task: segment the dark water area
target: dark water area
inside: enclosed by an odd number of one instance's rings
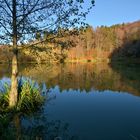
[[[90,63],[70,63],[68,64],[42,65],[38,65],[20,66],[20,71],[19,75],[24,77],[28,77],[34,80],[40,84],[44,91],[48,91],[47,95],[47,99],[41,111],[38,112],[31,116],[17,117],[16,122],[17,130],[9,128],[2,131],[7,134],[12,135],[9,139],[13,137],[12,130],[16,137],[16,138],[25,139],[32,139],[55,140],[140,140],[140,65],[131,65],[117,64],[109,65],[105,63],[94,64]],[[8,81],[10,77],[10,67],[7,65],[0,65],[0,84],[2,85],[4,81]]]

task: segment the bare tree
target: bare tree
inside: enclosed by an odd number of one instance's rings
[[[84,0],[0,0],[0,35],[1,43],[9,44],[13,53],[12,64],[12,68],[11,89],[10,93],[9,104],[10,106],[14,106],[16,104],[18,97],[18,89],[17,91],[18,83],[18,79],[17,81],[18,73],[18,53],[19,47],[24,46],[23,44],[28,42],[30,39],[34,39],[35,37],[36,32],[52,31],[53,32],[57,31],[58,28],[69,28],[78,26],[79,24],[84,25],[84,21],[88,13],[93,6],[95,1],[91,0],[84,2]]]

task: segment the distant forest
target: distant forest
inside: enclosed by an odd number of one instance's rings
[[[36,38],[35,40],[31,40],[27,45],[26,49],[22,50],[22,46],[19,56],[19,61],[22,62],[39,62],[37,63],[43,62],[54,61],[58,62],[71,61],[75,62],[82,61],[113,61],[123,59],[128,59],[133,58],[139,60],[140,56],[140,21],[124,24],[119,24],[108,27],[104,26],[99,27],[95,28],[88,26],[86,28],[82,27],[79,29],[67,30],[61,29],[55,33],[45,32],[42,34],[38,33],[36,34]],[[6,62],[10,62],[11,60],[11,56],[12,54],[10,50],[10,47],[5,45],[1,45],[0,48],[0,61],[1,63]],[[37,42],[35,46],[32,45],[33,42]],[[40,42],[42,43],[37,43]]]

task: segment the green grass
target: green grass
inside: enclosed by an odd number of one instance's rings
[[[30,113],[34,112],[40,108],[40,107],[44,102],[45,98],[41,95],[41,91],[40,88],[34,81],[28,80],[20,81],[23,79],[19,80],[18,91],[18,99],[17,104],[13,107],[15,108],[9,108],[9,98],[10,90],[10,86],[7,85],[9,84],[6,84],[4,85],[5,93],[0,93],[0,112],[12,112],[10,111],[25,113]]]

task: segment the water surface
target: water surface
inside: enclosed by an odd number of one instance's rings
[[[41,84],[44,91],[49,90],[47,95],[48,99],[45,104],[43,111],[38,114],[43,118],[43,122],[44,124],[39,132],[40,133],[39,137],[46,140],[50,139],[73,140],[139,140],[140,138],[140,82],[140,67],[137,65],[125,65],[118,64],[111,66],[107,64],[103,63],[97,64],[87,63],[70,64],[52,65],[36,65],[24,66],[20,67],[20,76],[30,77],[35,80],[40,84]],[[0,74],[1,82],[6,79],[10,77],[10,68],[6,65],[0,65]],[[27,127],[32,119],[31,117],[27,124],[27,118],[22,120],[21,127]],[[35,125],[39,124],[38,120]],[[35,136],[39,133],[34,133]]]

